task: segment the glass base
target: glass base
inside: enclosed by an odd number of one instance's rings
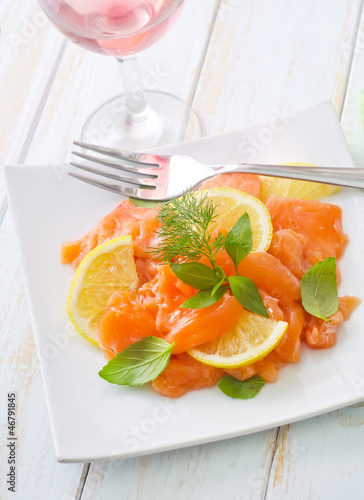
[[[148,103],[147,109],[140,113],[131,112],[126,104],[125,93],[108,101],[101,106],[88,118],[83,127],[81,137],[82,141],[113,148],[134,151],[147,151],[153,148],[195,139],[201,137],[201,125],[196,113],[183,101],[177,97],[164,92],[145,90],[145,96]],[[139,104],[136,102],[136,109]]]

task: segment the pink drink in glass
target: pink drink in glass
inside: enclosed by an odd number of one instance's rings
[[[157,42],[174,23],[181,12],[185,0],[38,0],[41,7],[55,26],[74,43],[88,50],[113,57],[118,61],[123,81],[123,93],[108,100],[91,113],[82,128],[81,139],[85,142],[92,142],[109,147],[133,151],[140,151],[168,144],[180,142],[186,138],[192,139],[200,137],[201,129],[198,118],[189,105],[174,95],[163,91],[151,89],[145,90],[138,68],[138,58],[132,57]]]
[[[152,45],[162,37],[177,18],[182,8],[183,0],[176,10],[176,1],[165,0],[40,0],[42,7],[54,25],[73,42],[78,44],[84,48],[95,52],[120,58],[140,52]]]

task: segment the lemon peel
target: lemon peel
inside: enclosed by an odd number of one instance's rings
[[[244,310],[237,323],[236,326],[217,340],[205,343],[188,351],[191,356],[202,363],[221,368],[233,368],[245,366],[253,363],[264,357],[276,347],[283,337],[288,327],[288,323],[266,318],[246,310]]]

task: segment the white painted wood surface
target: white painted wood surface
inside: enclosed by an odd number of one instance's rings
[[[24,2],[20,0],[0,2],[1,33],[0,54],[0,87],[1,91],[0,106],[1,111],[0,126],[1,147],[0,152],[0,173],[4,164],[22,162],[31,141],[33,132],[42,109],[43,102],[53,81],[65,43],[61,35],[52,28],[36,2]],[[5,186],[1,175],[0,180],[0,220],[6,207],[5,198]]]
[[[364,405],[358,405],[278,429],[226,441],[128,460],[104,463],[61,465],[55,461],[42,383],[36,356],[11,217],[6,209],[5,190],[0,184],[0,350],[1,405],[0,410],[0,498],[81,500],[88,499],[225,499],[229,500],[272,499],[361,499],[364,468]],[[142,55],[146,86],[175,93],[192,103],[201,117],[206,134],[223,132],[269,118],[274,114],[297,110],[327,98],[334,102],[356,165],[364,166],[363,103],[361,115],[358,98],[364,87],[364,21],[362,0],[307,0],[303,2],[259,0],[187,0],[185,9],[178,23],[164,39]],[[6,163],[24,162],[28,164],[65,161],[72,141],[77,137],[86,115],[107,97],[119,92],[121,85],[117,67],[111,59],[87,53],[65,41],[43,18],[36,3],[19,0],[3,0],[0,6],[1,32],[0,55],[0,168]],[[6,468],[6,399],[8,391],[17,393],[17,468],[17,494],[8,494],[5,481]]]
[[[359,167],[364,167],[364,10],[362,10],[356,37],[353,41],[344,40],[341,45],[343,56],[348,60],[352,59],[349,80],[345,98],[342,116],[342,126],[355,164]]]

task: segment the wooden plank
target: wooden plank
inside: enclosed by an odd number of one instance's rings
[[[182,450],[138,458],[101,464],[92,463],[81,500],[98,500],[117,497],[126,500],[168,500],[172,498],[176,500],[199,500],[203,499],[216,500],[226,499],[239,500],[260,500],[263,496],[266,487],[267,475],[272,458],[276,431],[272,430],[232,440],[226,440],[213,444],[186,448]]]
[[[319,500],[329,498],[333,500],[352,499],[362,498],[362,480],[364,472],[364,457],[362,449],[362,445],[364,438],[364,403],[356,405],[329,413],[325,415],[283,427],[280,433],[277,450],[275,454],[266,497],[267,500],[289,500],[293,497],[300,500]]]
[[[341,0],[334,2],[330,0],[297,2],[286,0],[270,1],[238,0],[234,2],[224,2],[217,20],[194,102],[194,106],[201,114],[207,134],[224,132],[269,119],[278,113],[294,112],[323,100],[331,99],[339,113],[341,108],[350,64],[342,55],[340,48],[343,40],[353,43],[362,0]]]
[[[7,413],[7,394],[15,392],[16,396],[16,421],[15,425],[16,449],[16,497],[32,500],[43,498],[69,500],[75,499],[83,474],[84,464],[63,465],[57,462],[55,458],[40,369],[36,354],[29,318],[29,314],[17,250],[13,225],[9,211],[5,217],[0,229],[0,253],[2,262],[7,264],[0,267],[0,353],[0,394],[2,403],[0,410],[1,421],[0,438],[2,449],[0,456],[0,498],[11,498],[11,493],[7,491],[6,475],[9,471],[8,454],[5,447],[8,442]]]
[[[356,167],[364,167],[364,10],[363,8],[356,39],[353,41],[344,39],[341,45],[342,57],[350,61],[352,57],[353,59],[342,115],[342,125],[347,142]]]
[[[0,221],[6,207],[4,182],[1,174],[3,165],[9,163],[21,163],[32,135],[34,123],[42,106],[42,100],[54,76],[55,68],[59,62],[58,57],[62,49],[63,39],[60,35],[49,23],[36,2],[25,2],[21,0],[1,1],[0,14],[2,20],[1,31],[0,56],[1,63],[0,68],[0,107],[1,111],[0,130],[1,143],[0,158]]]

